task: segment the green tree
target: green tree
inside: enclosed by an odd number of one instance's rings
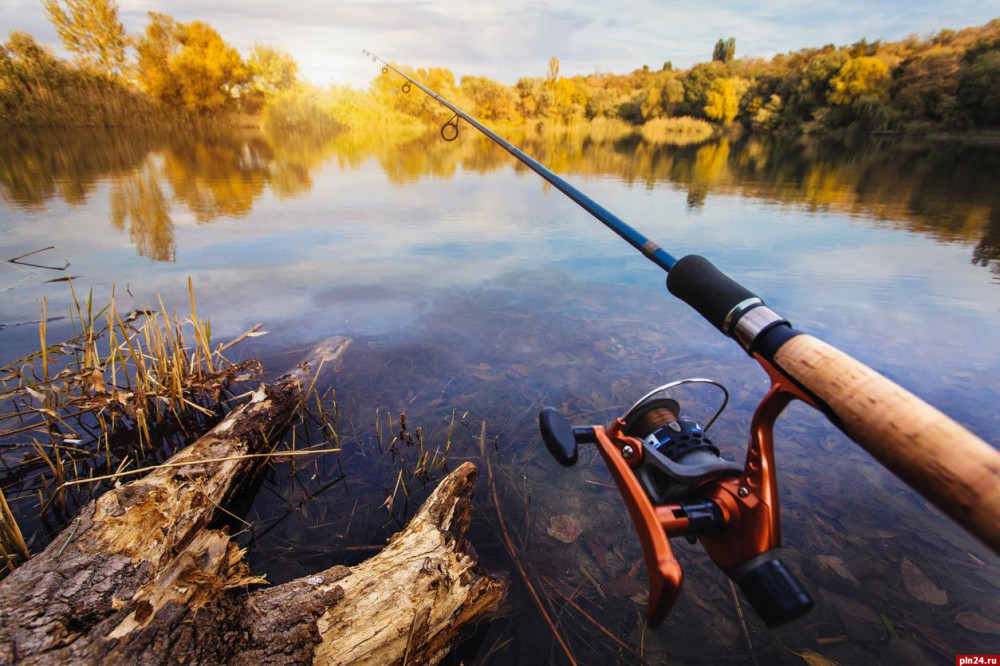
[[[957,99],[962,112],[980,126],[992,127],[1000,126],[1000,50],[992,50],[981,54],[963,71],[959,88],[957,92]]]
[[[712,60],[718,62],[725,64],[729,64],[734,59],[735,53],[735,38],[731,37],[727,39],[719,39],[714,47]]]
[[[128,39],[124,27],[118,18],[118,6],[114,0],[43,0],[43,4],[50,21],[54,26],[61,41],[68,50],[76,54],[77,61],[83,66],[111,75],[122,74],[126,63],[125,52]]]
[[[684,89],[684,101],[679,106],[679,113],[699,117],[704,117],[704,108],[708,102],[707,96],[715,79],[722,77],[725,73],[725,67],[720,63],[714,61],[710,63],[700,63],[691,68],[684,76],[682,82]]]
[[[799,76],[795,88],[796,100],[805,107],[812,108],[825,105],[827,101],[827,95],[830,89],[830,82],[841,70],[850,59],[848,55],[841,51],[833,51],[833,52],[821,53],[811,57],[805,69]]]
[[[664,116],[669,116],[674,115],[679,106],[684,100],[685,91],[684,84],[676,78],[672,76],[664,85],[661,92],[661,106]]]
[[[888,98],[888,89],[890,81],[888,66],[882,61],[876,58],[867,56],[861,56],[847,61],[836,75],[830,81],[830,90],[827,97],[830,103],[841,106],[850,106],[862,98],[873,98],[883,100]]]

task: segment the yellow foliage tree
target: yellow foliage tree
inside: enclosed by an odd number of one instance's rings
[[[271,94],[290,89],[295,85],[298,71],[298,65],[291,55],[266,44],[255,44],[252,48],[247,64],[252,76],[252,84],[255,89],[267,94]]]
[[[392,70],[376,77],[372,84],[373,94],[383,105],[407,115],[429,122],[440,122],[442,118],[447,118],[450,112],[432,98],[415,89]],[[440,95],[448,99],[454,97],[456,90],[454,74],[447,68],[414,69],[401,65],[396,66]]]
[[[718,78],[713,81],[707,95],[707,103],[704,109],[706,115],[710,118],[718,121],[727,126],[735,119],[739,110],[739,89],[738,82],[731,78]]]
[[[50,21],[54,26],[60,39],[68,50],[76,54],[77,60],[81,65],[109,75],[121,74],[125,66],[125,51],[127,40],[125,29],[119,20],[117,3],[113,0],[43,0],[43,5]]]
[[[460,89],[464,97],[470,101],[472,106],[474,115],[479,119],[492,121],[501,120],[520,119],[517,110],[517,98],[511,89],[502,84],[483,77],[466,76],[462,78]]]
[[[236,49],[228,45],[212,27],[201,21],[182,24],[167,16],[150,12],[151,21],[144,37],[136,44],[139,55],[139,80],[146,92],[163,103],[184,108],[190,111],[202,113],[221,109],[233,101],[239,90],[249,79],[249,71]]]
[[[177,36],[179,25],[169,16],[154,12],[149,12],[150,21],[145,31],[145,35],[135,43],[138,56],[138,80],[145,92],[158,101],[171,106],[181,106],[182,98],[179,82],[172,74],[170,66],[172,57],[180,51],[181,46]]]
[[[888,66],[883,61],[873,57],[863,56],[848,60],[830,81],[830,90],[827,97],[831,104],[843,106],[849,106],[862,97],[872,97],[880,99],[888,99],[890,76]]]
[[[236,88],[246,82],[249,72],[237,50],[225,43],[219,34],[209,24],[199,21],[194,21],[183,26],[179,36],[183,48],[171,59],[171,69],[180,82],[183,102],[187,110],[202,112],[221,108],[234,98]]]

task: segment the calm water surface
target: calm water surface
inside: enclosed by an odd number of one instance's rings
[[[708,376],[729,385],[735,402],[712,431],[728,457],[741,460],[746,428],[767,381],[754,363],[665,290],[661,271],[500,150],[468,132],[452,145],[435,138],[275,137],[258,134],[185,135],[85,131],[6,133],[0,139],[0,259],[55,245],[31,259],[49,268],[0,263],[0,341],[5,362],[36,350],[40,298],[52,316],[70,309],[67,285],[47,281],[69,274],[105,302],[114,284],[122,311],[163,298],[168,308],[187,309],[187,276],[192,277],[216,341],[230,339],[262,320],[270,334],[235,349],[234,358],[261,356],[272,375],[298,360],[313,342],[333,334],[353,335],[356,344],[335,376],[342,455],[270,471],[245,516],[253,524],[240,535],[255,570],[278,582],[370,555],[410,517],[434,484],[412,477],[416,453],[379,454],[376,412],[383,438],[402,410],[435,448],[450,440],[448,467],[478,456],[481,423],[497,461],[502,510],[523,560],[543,591],[554,585],[652,663],[713,661],[801,663],[820,655],[839,662],[946,663],[958,653],[996,652],[1000,637],[1000,562],[808,409],[794,405],[779,423],[777,444],[786,557],[818,601],[812,614],[786,628],[768,631],[746,606],[744,632],[729,585],[699,548],[674,543],[688,578],[669,622],[655,631],[643,628],[645,581],[637,543],[609,475],[595,455],[585,452],[578,467],[563,471],[543,452],[534,420],[541,405],[557,405],[577,423],[606,423],[656,383],[688,376]],[[1000,146],[948,142],[873,141],[850,145],[826,142],[722,141],[692,146],[658,146],[630,139],[548,135],[516,138],[527,150],[676,255],[702,252],[797,324],[861,359],[941,408],[989,442],[1000,442],[1000,353]],[[507,613],[460,648],[465,662],[560,662],[547,629],[514,575]],[[551,607],[577,657],[584,663],[637,662],[552,593]],[[471,537],[486,567],[512,572],[487,495],[479,492]],[[571,545],[548,536],[549,520],[560,513],[578,517],[584,534]],[[685,409],[703,419],[711,413],[710,394],[691,391]],[[390,511],[382,505],[403,470],[409,483]],[[928,584],[946,592],[948,602],[931,604],[921,592]],[[63,321],[50,323],[51,340],[68,331]]]

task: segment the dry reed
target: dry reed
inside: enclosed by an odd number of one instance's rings
[[[70,281],[73,304],[70,315],[71,339],[52,344],[47,301],[40,301],[39,351],[0,367],[0,441],[3,445],[4,472],[0,476],[0,577],[28,559],[29,549],[14,516],[29,517],[28,508],[12,511],[8,503],[36,500],[43,516],[50,508],[57,511],[59,520],[99,491],[99,483],[137,472],[144,462],[159,462],[193,435],[200,434],[227,410],[231,382],[250,379],[261,371],[256,359],[233,364],[221,353],[240,340],[264,334],[256,327],[231,343],[212,349],[210,321],[198,319],[193,285],[189,279],[190,316],[182,318],[159,301],[159,309],[144,308],[123,313],[118,310],[113,287],[109,304],[95,313],[92,290],[82,302]]]

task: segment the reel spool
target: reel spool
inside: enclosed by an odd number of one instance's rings
[[[621,419],[624,423],[622,434],[638,439],[643,443],[644,457],[642,464],[633,470],[654,506],[676,502],[689,495],[694,488],[711,479],[739,475],[742,471],[742,465],[725,460],[706,432],[725,408],[728,401],[728,392],[723,385],[711,380],[691,378],[674,382],[658,387],[638,400]],[[723,401],[704,429],[697,421],[682,417],[680,403],[666,394],[670,389],[689,384],[709,384],[723,391]]]

